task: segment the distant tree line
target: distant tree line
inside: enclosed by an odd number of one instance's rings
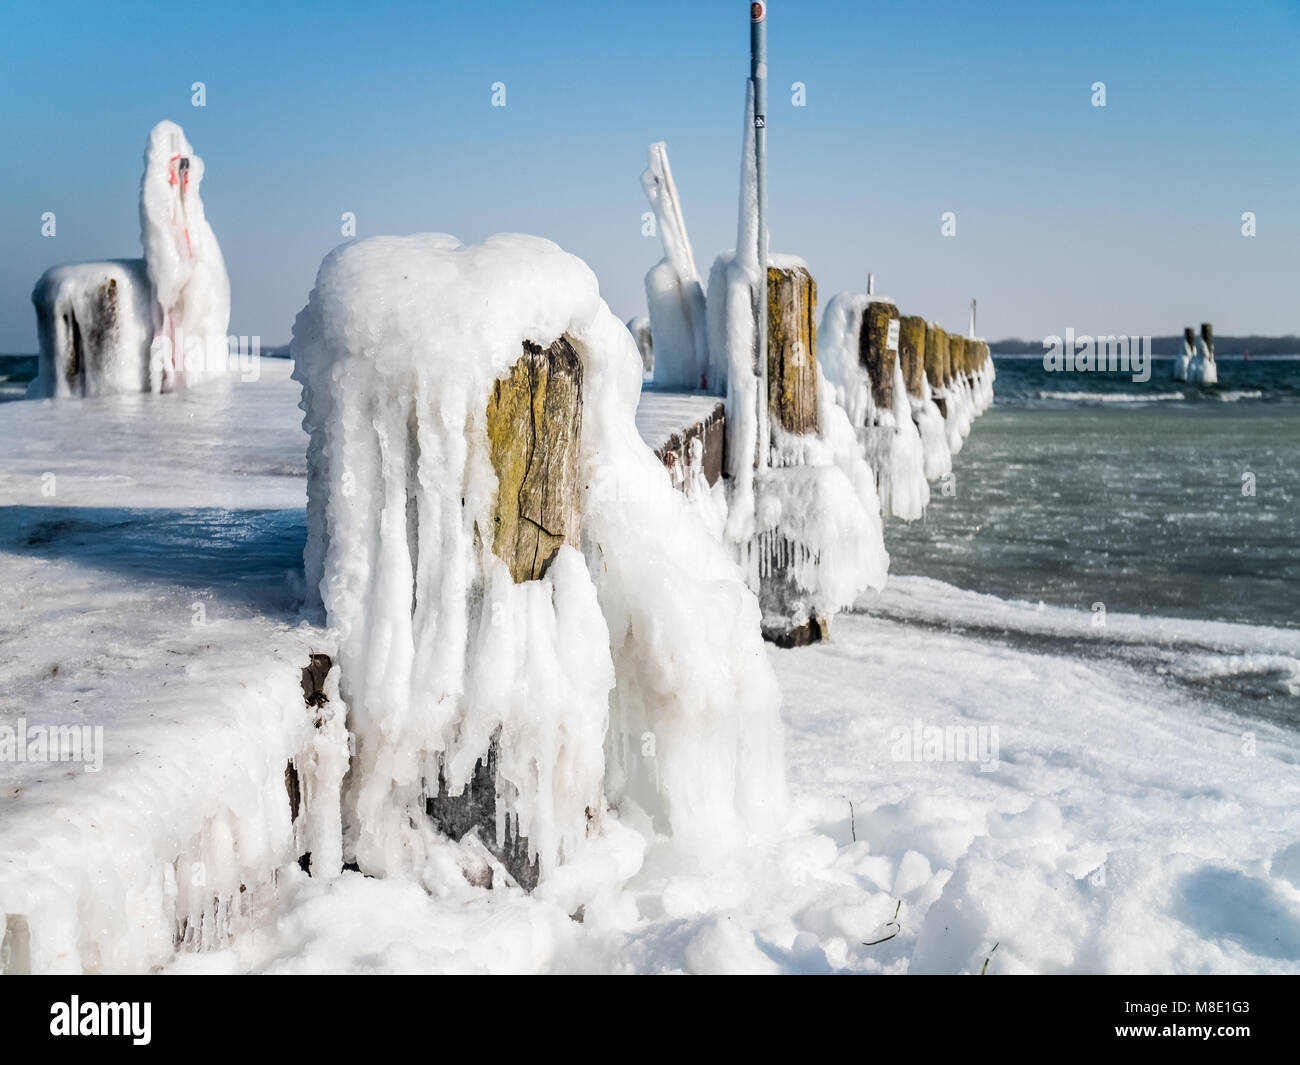
[[[1238,355],[1245,353],[1255,356],[1300,354],[1300,335],[1287,335],[1274,337],[1251,335],[1247,336],[1216,336],[1214,346],[1216,355]],[[1041,354],[1046,350],[1042,340],[1027,340],[1013,338],[989,342],[990,351],[995,354]],[[1158,356],[1173,356],[1181,351],[1183,336],[1179,335],[1153,337],[1151,343],[1152,354]]]

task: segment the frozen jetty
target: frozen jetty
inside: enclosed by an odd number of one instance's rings
[[[989,972],[1294,971],[1300,954],[1291,899],[1300,887],[1300,821],[1292,731],[1251,721],[1254,756],[1241,757],[1243,723],[1138,665],[1081,663],[1072,649],[1092,633],[1088,613],[1001,601],[922,578],[893,578],[883,594],[890,616],[855,614],[837,619],[834,643],[793,652],[769,648],[745,668],[773,670],[780,683],[792,816],[772,838],[714,855],[684,854],[625,798],[584,846],[585,859],[562,865],[531,894],[470,882],[459,859],[476,853],[477,831],[432,850],[419,880],[327,874],[347,830],[332,819],[351,752],[337,683],[338,634],[300,618],[307,472],[298,387],[287,361],[265,359],[258,381],[176,397],[120,396],[94,403],[1,405],[0,611],[9,621],[0,681],[0,972],[189,972],[979,972],[998,942]],[[1218,661],[1300,659],[1296,632],[1111,614],[1108,632],[1163,654],[1176,645]],[[971,726],[991,720],[1002,725],[1002,760],[996,771],[890,754],[920,723]],[[39,737],[92,729],[77,758],[16,760],[12,741],[22,720],[30,754]],[[673,655],[693,646],[655,625],[693,631],[686,609],[676,618],[626,617]],[[973,632],[1004,626],[1042,636],[1024,650],[954,634],[953,626]],[[707,688],[726,690],[734,664],[709,669],[710,640],[695,663]],[[637,413],[648,454],[661,444],[646,393]],[[944,662],[948,683],[918,683],[932,662]],[[738,594],[733,578],[710,591],[725,600]],[[649,765],[655,733],[633,752]],[[481,850],[479,871],[494,871],[495,857]],[[1249,899],[1245,919],[1224,900]]]
[[[785,647],[825,638],[833,616],[869,589],[883,588],[888,568],[882,518],[920,519],[930,498],[929,483],[948,474],[975,417],[991,404],[994,370],[986,343],[953,335],[918,317],[902,318],[892,301],[872,293],[839,293],[828,302],[817,336],[817,286],[806,262],[793,255],[758,255],[757,178],[753,163],[753,93],[747,99],[736,249],[719,256],[710,271],[706,297],[701,294],[665,145],[653,144],[642,181],[659,220],[665,255],[646,278],[650,319],[630,322],[642,352],[654,351],[652,401],[663,409],[669,395],[718,397],[721,407],[708,422],[726,429],[711,436],[701,421],[685,418],[664,435],[679,441],[661,456],[742,567],[762,606],[764,636]],[[725,480],[709,477],[703,491],[691,467],[725,470]]]

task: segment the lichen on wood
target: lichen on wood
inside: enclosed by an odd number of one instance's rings
[[[905,316],[900,319],[899,353],[906,389],[909,394],[919,398],[922,394],[922,386],[925,369],[924,363],[926,338],[926,323],[920,316]]]
[[[966,376],[969,368],[967,360],[966,349],[967,343],[965,337],[949,335],[949,347],[951,359],[952,376]]]
[[[889,410],[892,405],[894,373],[897,350],[888,349],[887,340],[890,321],[899,317],[899,310],[891,303],[877,301],[868,304],[865,310],[859,342],[860,363],[866,368],[872,387],[873,399],[877,410]]]
[[[800,435],[816,431],[818,426],[818,381],[816,357],[816,283],[807,269],[801,267],[768,267],[768,384],[769,410],[773,422],[789,433]]]
[[[925,345],[923,357],[924,375],[929,381],[932,388],[940,388],[943,383],[943,351],[941,345],[941,328],[933,323],[927,323],[925,329]]]
[[[506,563],[516,584],[541,577],[555,552],[565,543],[579,543],[579,456],[582,403],[582,365],[575,349],[563,336],[546,349],[525,341],[523,354],[507,375],[496,382],[487,409],[487,428],[491,460],[499,482],[494,515],[493,551]]]

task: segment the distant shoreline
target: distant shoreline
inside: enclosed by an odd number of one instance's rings
[[[1214,338],[1215,358],[1230,357],[1246,352],[1253,358],[1273,355],[1294,356],[1300,353],[1300,335],[1266,336],[1232,336],[1225,335]],[[990,353],[997,355],[1042,355],[1045,349],[1043,340],[1026,340],[1018,338],[1008,338],[989,342]],[[1184,337],[1177,335],[1151,337],[1151,353],[1157,357],[1171,357],[1181,352]],[[1078,336],[1084,335],[1076,330]]]

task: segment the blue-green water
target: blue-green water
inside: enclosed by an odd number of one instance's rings
[[[927,575],[970,590],[1087,610],[1100,601],[1108,610],[1300,628],[1300,360],[1220,361],[1220,387],[1204,389],[1168,380],[1169,362],[1155,361],[1151,381],[1140,385],[1119,374],[1048,374],[1037,359],[998,359],[994,406],[979,419],[955,463],[952,495],[937,486],[924,521],[888,523],[886,540],[892,556],[891,572]]]
[[[1120,374],[1048,374],[1038,359],[996,359],[995,405],[978,420],[954,464],[951,495],[938,483],[923,521],[886,523],[892,576],[923,576],[994,597],[1096,613],[1140,615],[1149,620],[1127,630],[1078,628],[1065,640],[1013,608],[984,610],[978,620],[956,621],[946,607],[910,617],[918,623],[970,630],[971,636],[1099,661],[1124,662],[1182,687],[1194,698],[1300,728],[1300,662],[1296,640],[1275,635],[1277,629],[1300,631],[1300,359],[1220,360],[1220,386],[1206,389],[1169,380],[1170,362],[1155,361],[1151,381],[1139,384]],[[1226,622],[1253,627],[1228,633],[1203,622]],[[1176,635],[1157,618],[1179,619]]]

